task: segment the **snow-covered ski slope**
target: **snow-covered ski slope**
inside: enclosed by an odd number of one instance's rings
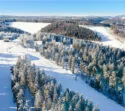
[[[11,89],[11,85],[10,78],[11,74],[9,65],[5,64],[0,64],[0,111],[17,111],[9,108],[10,107],[14,107],[15,105],[13,101],[13,98]],[[5,61],[1,59],[1,53],[0,56],[0,62],[3,61]],[[7,54],[3,55],[6,56],[6,55]],[[4,60],[4,57],[3,58]]]
[[[42,69],[44,68],[46,74],[50,75],[56,78],[58,82],[59,82],[63,85],[62,86],[63,89],[68,88],[74,91],[79,92],[79,94],[83,94],[85,98],[89,98],[88,99],[93,101],[95,103],[93,104],[98,104],[98,106],[100,109],[100,111],[125,111],[125,108],[114,102],[92,88],[86,84],[85,84],[83,80],[81,80],[78,76],[77,80],[74,79],[72,73],[68,70],[63,69],[62,67],[58,66],[53,62],[46,59],[39,54],[39,53],[32,49],[29,49],[21,47],[16,41],[14,42],[10,42],[6,43],[2,41],[0,41],[0,46],[3,46],[1,47],[0,48],[0,73],[1,71],[0,78],[0,86],[1,84],[0,91],[0,111],[14,111],[13,107],[15,106],[13,102],[11,89],[9,88],[11,87],[10,82],[10,74],[9,67],[6,68],[6,66],[10,66],[16,63],[17,58],[18,56],[22,56],[26,54],[29,59],[31,59],[32,64],[34,64]]]
[[[116,39],[116,36],[110,33],[111,31],[111,29],[107,27],[99,26],[87,26],[81,25],[79,26],[87,28],[95,32],[97,32],[97,33],[102,39],[102,43],[101,41],[102,45],[104,45],[109,46],[117,48],[124,49],[125,51],[125,43],[123,43]]]
[[[10,21],[9,26],[23,30],[32,34],[35,34],[36,33],[41,29],[45,27],[51,23],[42,23],[28,22],[11,22]]]

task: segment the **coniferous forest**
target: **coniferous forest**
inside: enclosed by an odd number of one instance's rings
[[[30,61],[27,58],[23,59],[19,57],[17,62],[16,65],[11,68],[12,74],[12,80],[11,84],[13,93],[14,101],[16,102],[18,111],[27,111],[31,110],[36,111],[99,111],[98,107],[93,105],[93,103],[87,99],[83,98],[82,94],[81,97],[78,93],[71,91],[68,89],[63,90],[61,84],[57,83],[57,81],[52,77],[46,75],[44,71],[45,70],[39,71],[41,70],[34,65],[31,65]],[[27,101],[27,97],[28,99],[30,101]]]
[[[0,73],[0,111],[125,111],[125,0],[0,0]]]
[[[90,40],[96,40],[100,41],[101,40],[101,36],[100,38],[97,34],[90,30],[82,27],[79,27],[78,23],[73,21],[57,21],[59,22],[55,22],[42,29],[41,32],[55,33],[58,34],[71,37],[79,39]]]
[[[125,51],[115,48],[108,47],[97,44],[87,41],[75,39],[72,42],[72,39],[67,37],[61,36],[53,36],[52,34],[48,35],[48,34],[43,37],[42,38],[42,44],[43,45],[39,46],[36,45],[36,50],[40,52],[41,55],[50,60],[52,60],[56,62],[56,64],[61,66],[64,68],[73,71],[71,72],[77,75],[77,76],[81,76],[85,82],[98,91],[101,92],[108,97],[120,104],[123,105],[125,104],[124,98],[125,86]]]

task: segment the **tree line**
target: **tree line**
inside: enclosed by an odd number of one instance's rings
[[[119,24],[115,25],[112,25],[111,28],[114,34],[116,34],[118,36],[120,37],[117,37],[117,39],[123,42],[125,39],[125,25],[123,24]]]
[[[41,32],[54,33],[62,35],[71,37],[80,39],[91,40],[96,40],[100,41],[101,39],[101,37],[100,37],[95,33],[92,31],[88,29],[83,27],[79,27],[78,23],[74,21],[58,21],[60,22],[55,22],[49,25],[42,29],[41,28]]]

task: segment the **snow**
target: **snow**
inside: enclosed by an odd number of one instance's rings
[[[17,44],[15,43],[6,43],[2,41],[0,41],[0,46],[3,46],[1,47],[0,48],[0,73],[1,71],[0,76],[0,111],[15,111],[17,110],[13,108],[16,106],[13,101],[13,95],[11,89],[11,75],[10,66],[11,66],[16,63],[17,58],[18,56],[23,54],[25,52],[27,51],[25,50],[24,49],[19,46],[16,48],[15,48]],[[15,50],[12,54],[11,51],[12,49],[12,51]],[[16,54],[17,50],[19,53]],[[20,53],[23,52],[22,54]],[[24,52],[22,51],[24,50]],[[20,49],[22,50],[19,50]]]
[[[15,41],[9,42],[5,42],[1,40],[0,42],[0,46],[3,46],[1,47],[0,48],[0,72],[1,70],[0,79],[0,84],[2,84],[0,88],[0,111],[14,111],[15,107],[15,105],[13,102],[12,93],[10,87],[11,86],[10,81],[10,74],[11,76],[10,69],[9,71],[11,65],[15,64],[18,56],[22,56],[27,55],[28,58],[31,59],[31,63],[36,65],[37,66],[41,69],[45,68],[44,69],[47,75],[50,75],[56,78],[58,82],[59,82],[63,85],[62,86],[63,89],[68,88],[74,91],[79,92],[79,94],[83,94],[84,97],[89,99],[90,100],[91,100],[95,103],[93,104],[98,104],[99,107],[101,111],[125,111],[125,107],[123,107],[116,103],[110,99],[109,99],[86,84],[85,82],[78,77],[77,80],[75,80],[71,71],[63,69],[62,67],[56,65],[55,62],[51,61],[46,59],[33,49],[24,48],[21,46]]]
[[[30,33],[33,34],[37,33],[39,30],[45,27],[51,23],[42,23],[28,22],[11,22],[10,21],[9,26],[16,28],[18,28],[25,31]]]
[[[78,92],[79,94],[83,94],[84,97],[94,102],[94,104],[97,104],[100,109],[100,111],[125,111],[125,107],[123,107],[112,100],[108,98],[102,94],[98,92],[94,89],[87,85],[82,79],[78,77],[76,81],[74,78],[74,76],[71,72],[71,71],[63,69],[62,67],[56,65],[55,62],[51,61],[46,59],[33,49],[27,48],[23,48],[23,47],[19,45],[19,39],[18,39],[11,42],[5,42],[2,40],[0,40],[0,50],[0,72],[1,70],[0,79],[0,85],[1,83],[0,92],[0,111],[14,111],[16,110],[15,105],[13,102],[13,98],[11,88],[11,83],[10,76],[11,78],[10,66],[14,65],[16,62],[18,56],[22,56],[26,55],[31,61],[31,63],[36,65],[37,66],[41,69],[44,69],[47,75],[50,75],[56,78],[58,82],[59,82],[63,85],[62,86],[63,89],[68,88],[71,90]],[[109,28],[94,26],[96,27],[90,26],[84,26],[96,32],[102,37],[102,42],[100,42],[104,45],[108,45],[114,47],[123,49],[125,46],[125,44],[122,43],[115,39],[112,34],[109,33]],[[38,31],[42,28],[49,24],[50,23],[34,23],[18,22],[14,22],[10,24],[10,26],[22,29],[22,30],[27,31],[32,34],[36,33]],[[39,42],[38,40],[38,44],[41,44],[40,40]]]
[[[121,17],[121,19],[125,20],[125,17]]]
[[[122,49],[125,50],[125,43],[123,43],[118,40],[117,40],[115,35],[111,34],[111,32],[110,28],[101,26],[87,26],[81,25],[79,26],[87,28],[95,32],[97,32],[97,33],[102,39],[101,43],[103,44],[101,45],[109,46]],[[98,43],[97,41],[96,43]]]
[[[15,104],[13,102],[13,98],[11,88],[11,83],[10,76],[11,78],[10,66],[6,64],[1,64],[0,65],[0,73],[1,71],[0,76],[0,111],[14,111],[12,110],[8,107],[15,106]],[[0,56],[1,58],[1,54]],[[0,62],[1,63],[1,59]],[[8,62],[7,60],[6,62]]]

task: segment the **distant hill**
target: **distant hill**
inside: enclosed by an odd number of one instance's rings
[[[82,27],[78,27],[80,26],[75,22],[74,22],[64,21],[66,22],[62,21],[60,22],[55,22],[42,29],[41,28],[41,32],[55,33],[58,34],[71,37],[80,39],[91,40],[100,40],[102,39],[98,36],[97,35],[97,34],[90,30]]]

